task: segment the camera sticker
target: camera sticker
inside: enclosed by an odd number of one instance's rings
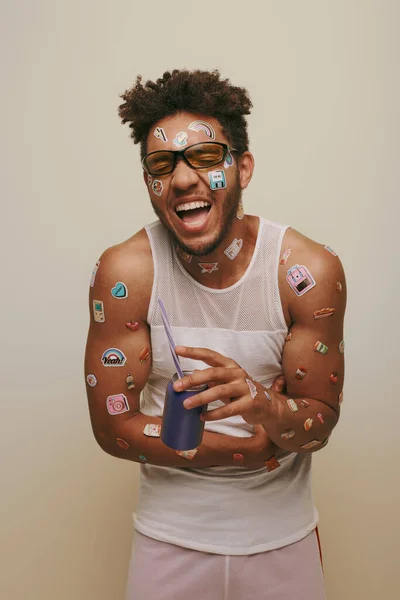
[[[234,159],[229,150],[228,152],[224,162],[223,167],[226,169],[234,165]]]
[[[102,301],[97,300],[93,300],[93,309],[94,321],[100,323],[105,323],[104,305]]]
[[[139,322],[134,322],[130,321],[130,322],[125,323],[125,326],[129,329],[133,331],[137,331],[139,328]]]
[[[224,250],[224,254],[231,260],[234,260],[242,248],[243,244],[243,240],[241,239],[237,239],[235,238],[231,244]]]
[[[126,285],[122,282],[117,282],[115,286],[111,289],[111,293],[113,297],[119,299],[123,299],[128,297],[128,290]]]
[[[211,273],[218,270],[218,262],[214,262],[212,263],[198,263],[202,270],[201,273]]]
[[[281,466],[279,462],[277,461],[276,457],[271,457],[269,460],[265,461],[265,465],[267,469],[268,472],[270,472]]]
[[[129,407],[127,399],[124,394],[119,394],[107,397],[107,402],[106,402],[108,413],[111,415],[117,415],[122,414],[128,411]]]
[[[197,447],[196,449],[189,450],[185,451],[176,451],[176,455],[177,454],[182,457],[189,460],[193,460],[193,459],[195,455],[198,451]]]
[[[182,132],[177,133],[174,139],[173,140],[174,145],[175,145],[178,147],[182,147],[186,145],[187,143],[188,134],[186,132],[180,131]]]
[[[86,380],[89,386],[91,387],[95,387],[97,384],[97,379],[94,374],[88,374],[86,378]]]
[[[146,425],[143,431],[143,434],[149,437],[155,437],[159,438],[161,435],[161,425],[155,424],[146,424]]]
[[[319,310],[313,312],[313,314],[315,319],[319,319],[331,316],[335,313],[336,309],[334,308],[324,308]]]
[[[252,399],[254,399],[257,395],[257,389],[255,385],[251,380],[246,378],[246,381],[248,385]]]
[[[226,188],[226,180],[224,171],[220,170],[216,170],[218,171],[212,171],[208,173],[209,178],[210,182],[210,188],[213,190]]]
[[[99,259],[96,263],[94,268],[93,269],[91,277],[90,286],[92,287],[94,286],[96,274],[98,269],[100,265],[100,261]]]
[[[102,354],[101,361],[105,367],[123,367],[127,359],[123,352],[116,348],[109,348]]]
[[[134,389],[135,387],[135,385],[133,377],[131,374],[127,374],[129,375],[126,378],[126,382],[129,390]]]
[[[116,441],[118,445],[119,446],[124,449],[128,449],[129,448],[129,444],[124,440],[120,438],[117,438]]]
[[[318,341],[314,344],[313,349],[316,352],[318,352],[324,355],[327,354],[328,350],[328,348],[325,344],[320,341]]]
[[[286,264],[287,261],[290,256],[291,252],[292,252],[291,248],[289,248],[285,250],[280,260],[280,265],[282,265]]]
[[[207,137],[208,137],[212,140],[215,140],[215,132],[212,126],[208,123],[204,121],[200,120],[196,120],[189,124],[188,129],[196,132],[203,131]]]
[[[326,245],[323,247],[328,251],[334,256],[338,256],[338,255],[330,246]]]
[[[153,134],[156,138],[162,140],[160,141],[167,142],[168,140],[168,139],[165,132],[163,128],[159,127],[156,127],[153,133]]]
[[[163,192],[163,185],[162,181],[158,180],[154,180],[153,184],[152,182],[152,187],[153,193],[157,196],[161,196]]]
[[[236,217],[238,220],[242,220],[244,216],[244,210],[242,200],[240,200],[238,206],[237,210]]]
[[[286,279],[290,286],[296,294],[296,295],[301,296],[307,292],[311,289],[316,285],[315,281],[308,270],[304,265],[295,265],[288,270]]]

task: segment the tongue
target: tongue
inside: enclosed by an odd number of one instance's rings
[[[206,207],[193,209],[179,213],[180,218],[186,223],[193,223],[199,221],[204,221],[207,217],[209,210]]]

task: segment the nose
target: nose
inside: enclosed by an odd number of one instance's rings
[[[181,156],[179,156],[174,170],[172,176],[171,185],[178,189],[186,190],[192,186],[197,184],[198,180],[198,176],[195,170],[190,167]]]

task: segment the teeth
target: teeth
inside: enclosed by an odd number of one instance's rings
[[[198,201],[194,202],[181,204],[176,207],[176,212],[183,211],[191,210],[193,209],[205,207],[210,206],[210,203],[209,203],[205,201]]]

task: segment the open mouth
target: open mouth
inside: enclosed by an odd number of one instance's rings
[[[175,209],[176,214],[185,225],[189,228],[195,228],[200,227],[205,224],[211,209],[211,204],[206,201],[194,201],[196,202],[191,202],[179,204]]]

